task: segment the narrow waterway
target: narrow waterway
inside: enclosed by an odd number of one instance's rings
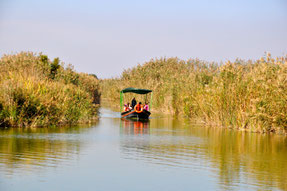
[[[192,124],[188,121],[165,117],[158,117],[154,116],[147,122],[139,122],[120,119],[120,114],[105,108],[101,108],[101,117],[98,123],[93,125],[53,128],[35,128],[31,129],[13,128],[0,130],[0,191],[7,191],[92,191],[96,190],[103,191],[137,191],[207,190],[287,190],[287,140],[286,136],[249,133],[212,127],[208,127]]]

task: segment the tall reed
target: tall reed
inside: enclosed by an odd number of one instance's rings
[[[0,126],[31,126],[54,125],[68,123],[75,123],[85,121],[89,121],[96,116],[96,108],[100,98],[99,87],[99,81],[95,76],[81,73],[76,73],[70,65],[66,67],[57,58],[52,61],[45,55],[28,52],[22,52],[15,55],[4,55],[0,60],[0,122]]]
[[[129,87],[148,88],[154,91],[153,102],[156,110],[169,113],[178,114],[182,114],[190,118],[202,121],[209,124],[214,124],[232,128],[247,129],[264,132],[269,131],[281,131],[287,129],[287,57],[273,59],[269,53],[266,57],[255,61],[244,61],[239,59],[234,62],[227,62],[224,64],[209,63],[195,59],[191,59],[186,61],[175,58],[168,58],[154,59],[144,64],[124,71],[120,78],[103,80],[102,85],[103,97],[118,101],[119,99],[119,91],[124,88]]]

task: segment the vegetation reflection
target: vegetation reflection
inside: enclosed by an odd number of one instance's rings
[[[287,190],[287,169],[286,165],[287,159],[287,138],[283,136],[266,134],[262,135],[251,133],[215,127],[198,127],[195,125],[190,127],[190,121],[182,121],[175,119],[152,119],[147,123],[139,124],[123,121],[121,129],[121,133],[130,137],[122,140],[121,145],[126,158],[145,160],[146,162],[178,167],[191,168],[196,169],[208,166],[214,171],[219,181],[220,186],[230,188],[238,184],[243,184],[256,187],[258,186],[262,189],[278,188],[283,190]],[[140,138],[137,136],[147,134],[151,136]],[[143,126],[147,127],[145,131],[139,131]],[[131,136],[133,132],[135,136]]]
[[[23,169],[32,171],[46,166],[55,167],[62,161],[68,161],[73,160],[75,156],[79,154],[82,145],[81,140],[77,135],[86,130],[85,126],[77,127],[79,126],[74,126],[70,127],[40,128],[17,128],[1,129],[0,134],[0,169],[5,167],[5,172],[12,175],[14,171],[18,169]]]

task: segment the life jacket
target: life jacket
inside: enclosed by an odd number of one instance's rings
[[[137,104],[135,107],[136,112],[137,111],[141,111],[141,109],[142,109],[140,104]]]

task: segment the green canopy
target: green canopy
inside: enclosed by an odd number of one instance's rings
[[[121,91],[121,93],[126,93],[130,92],[138,94],[146,94],[152,92],[152,90],[144,89],[140,89],[129,87],[130,88],[126,88]]]
[[[144,89],[140,89],[129,87],[130,88],[126,88],[122,90],[121,89],[120,96],[120,106],[122,111],[123,103],[123,94],[126,93],[130,93],[128,92],[139,94],[147,94],[151,92],[153,91],[152,90]],[[151,94],[150,106],[150,110],[151,110],[152,104],[152,93]]]

